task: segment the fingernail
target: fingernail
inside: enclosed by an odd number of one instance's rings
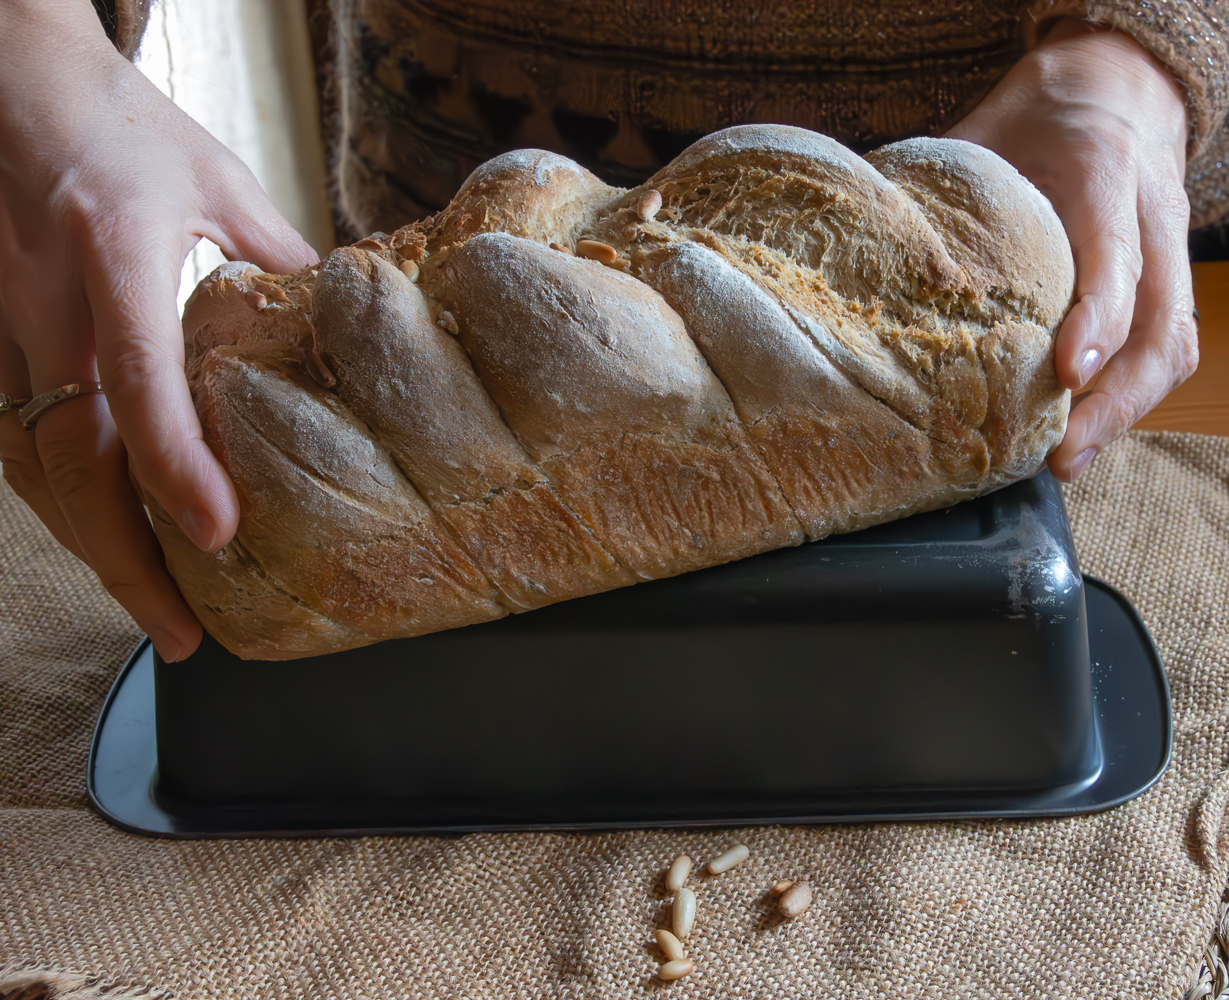
[[[151,638],[160,658],[167,663],[176,662],[184,658],[184,646],[179,640],[169,633],[160,633],[156,635],[151,634]]]
[[[1095,448],[1089,448],[1078,454],[1072,462],[1070,469],[1071,479],[1073,480],[1082,474],[1088,467],[1096,456],[1097,452]]]
[[[1100,351],[1096,349],[1090,349],[1084,352],[1079,365],[1080,387],[1086,385],[1100,370],[1102,363],[1102,356]]]
[[[179,521],[180,527],[193,543],[203,551],[211,552],[215,549],[216,527],[212,519],[206,514],[200,510],[187,509],[181,515]]]

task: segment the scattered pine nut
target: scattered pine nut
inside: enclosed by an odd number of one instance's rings
[[[268,304],[267,298],[261,293],[253,289],[246,292],[245,299],[248,305],[257,310],[262,310],[266,308]]]
[[[420,267],[416,261],[406,260],[400,263],[399,268],[411,283],[417,283],[420,272]]]
[[[794,884],[793,880],[787,879],[776,881],[769,891],[770,895],[775,896],[780,896]]]
[[[306,367],[313,380],[323,387],[330,388],[336,384],[336,377],[313,349],[307,349],[304,354]]]
[[[679,979],[689,974],[694,968],[694,963],[686,959],[668,961],[658,969],[658,978],[665,981],[671,981]]]
[[[459,335],[459,327],[454,316],[451,312],[445,310],[440,313],[436,321],[437,325],[453,336]]]
[[[710,861],[708,869],[711,874],[720,874],[742,864],[749,857],[749,850],[744,844],[735,844],[719,856]]]
[[[637,204],[636,209],[637,216],[643,221],[649,221],[655,217],[662,205],[662,195],[655,189],[650,189],[642,195]]]
[[[559,251],[567,254],[572,255],[572,251],[567,247],[556,242],[550,242],[549,247],[553,250]]]
[[[581,239],[576,244],[576,255],[582,257],[594,260],[605,265],[610,265],[617,259],[618,254],[614,247],[598,241],[587,239]]]
[[[668,961],[675,961],[684,960],[686,956],[681,943],[675,935],[666,929],[658,929],[655,933],[656,942]]]
[[[674,935],[681,940],[685,940],[689,935],[694,924],[696,913],[696,898],[692,890],[683,886],[675,895],[672,910],[672,921]]]
[[[693,861],[685,854],[680,854],[673,861],[665,877],[665,888],[671,893],[676,893],[686,882],[689,876]]]
[[[787,891],[783,893],[778,903],[778,907],[781,913],[788,918],[795,918],[809,908],[812,902],[812,890],[807,882],[795,882]]]
[[[266,280],[261,282],[261,290],[267,297],[278,303],[285,303],[289,302],[289,298],[282,286],[275,281],[270,281]]]

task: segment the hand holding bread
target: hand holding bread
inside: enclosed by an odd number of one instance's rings
[[[294,270],[318,256],[271,205],[250,170],[152,85],[109,41],[89,0],[8,0],[0,6],[0,246],[0,395],[29,400],[64,384],[101,382],[106,394],[83,393],[51,407],[28,432],[14,410],[0,405],[0,460],[5,480],[64,547],[86,562],[169,660],[187,655],[200,643],[201,627],[176,588],[130,478],[130,471],[202,548],[213,548],[231,539],[239,514],[231,484],[203,440],[183,370],[182,337],[175,292],[184,258],[201,237],[266,268]]]
[[[992,149],[1017,167],[1051,199],[1073,246],[1077,272],[1075,302],[1056,337],[1056,367],[1061,385],[1081,394],[1075,400],[1066,436],[1048,462],[1056,477],[1069,482],[1081,474],[1102,449],[1132,426],[1196,369],[1199,353],[1187,237],[1192,211],[1183,185],[1188,153],[1187,94],[1166,68],[1126,32],[1072,18],[1046,23],[1044,38],[1017,63],[982,103],[948,134]]]

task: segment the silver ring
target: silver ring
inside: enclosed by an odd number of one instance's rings
[[[99,382],[86,382],[84,383],[71,383],[54,388],[38,395],[28,401],[12,400],[9,405],[22,405],[18,415],[24,429],[32,432],[36,423],[43,413],[58,402],[83,394],[104,392]]]
[[[0,392],[0,415],[11,409],[18,409],[29,403],[30,399],[21,399],[10,396],[7,394]]]

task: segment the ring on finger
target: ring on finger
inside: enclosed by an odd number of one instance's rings
[[[104,393],[101,384],[97,382],[80,382],[66,384],[52,389],[38,395],[27,401],[12,401],[8,406],[21,405],[18,415],[24,429],[32,432],[40,416],[55,404],[82,394],[95,393]]]
[[[30,399],[16,398],[4,393],[0,392],[0,415],[11,409],[19,409],[32,401]]]

